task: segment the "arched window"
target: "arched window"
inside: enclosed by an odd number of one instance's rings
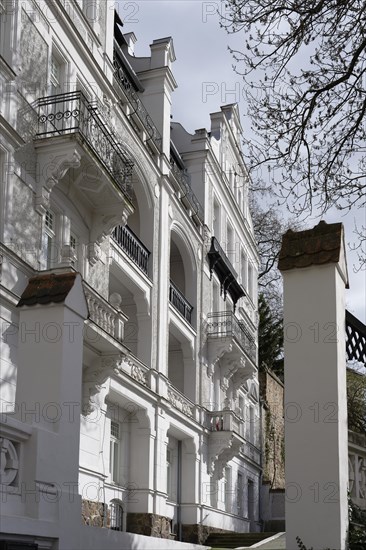
[[[117,531],[123,531],[124,513],[123,507],[120,502],[113,500],[115,501],[111,501],[110,506],[110,528]]]

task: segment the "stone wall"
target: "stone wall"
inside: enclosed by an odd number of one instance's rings
[[[284,386],[280,379],[268,369],[267,371],[259,373],[260,390],[263,403],[263,423],[262,427],[263,431],[263,483],[268,483],[271,490],[285,489],[284,454]]]
[[[129,532],[149,536],[168,539],[175,538],[171,531],[171,519],[166,517],[150,513],[127,513],[127,524],[126,528],[128,533]]]
[[[84,499],[82,501],[82,524],[95,527],[109,527],[110,523],[109,513],[107,512],[106,523],[104,523],[104,519],[105,513],[107,507],[104,503],[91,501]]]

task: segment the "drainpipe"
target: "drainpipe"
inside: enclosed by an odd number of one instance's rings
[[[177,468],[177,505],[178,503],[177,510],[177,514],[178,536],[178,540],[181,541],[182,539],[182,532],[181,509],[181,496],[182,490],[181,492],[182,484],[182,441],[178,439],[178,445]]]
[[[202,342],[204,338],[204,334],[202,332],[202,327],[206,327],[203,321],[204,297],[204,292],[203,294],[205,274],[204,265],[206,261],[205,252],[205,230],[203,230],[203,239],[201,251],[202,253],[201,280],[200,303],[200,308],[201,330],[199,335],[200,341],[199,365],[200,370],[199,379],[199,403],[200,407],[198,412],[201,425],[205,424],[204,423],[203,394],[203,385],[202,362],[203,351],[202,348]],[[198,498],[200,513],[199,520],[199,524],[203,525],[204,515],[202,500],[203,493],[202,482],[202,453],[200,453],[200,457],[198,477]],[[204,429],[199,435],[199,449],[203,449]],[[206,402],[205,409],[209,408],[208,407]]]
[[[158,436],[158,431],[160,399],[157,400],[155,411],[155,427],[154,425],[156,435],[154,443],[154,447],[153,470],[153,513],[157,515],[157,495],[158,491],[157,482],[157,475],[158,453],[158,443],[159,445]]]
[[[259,498],[259,504],[258,509],[259,519],[261,527],[261,532],[265,531],[264,530],[264,523],[262,519],[262,489],[263,467],[263,440],[262,407],[262,400],[260,396],[259,401],[259,405],[260,427],[260,465],[259,488],[258,492]]]

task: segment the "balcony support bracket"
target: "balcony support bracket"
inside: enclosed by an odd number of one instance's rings
[[[221,431],[217,432],[210,433],[209,448],[209,471],[213,481],[219,481],[224,475],[224,470],[227,463],[239,454],[243,442],[241,438],[236,437],[232,432],[226,432]]]
[[[54,187],[65,175],[69,169],[80,167],[81,156],[75,147],[67,145],[62,153],[63,154],[53,155],[49,148],[47,154],[43,154],[39,156],[40,166],[38,176],[35,200],[35,209],[40,215],[44,215],[46,211],[50,206],[50,195]],[[60,149],[58,146],[58,153]]]

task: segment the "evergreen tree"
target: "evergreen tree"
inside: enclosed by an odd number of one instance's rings
[[[283,318],[276,318],[272,312],[263,294],[261,293],[258,300],[259,320],[259,332],[258,336],[259,340],[259,370],[264,370],[265,368],[269,368],[275,372],[282,380],[283,376],[283,360],[282,356],[283,348]]]

